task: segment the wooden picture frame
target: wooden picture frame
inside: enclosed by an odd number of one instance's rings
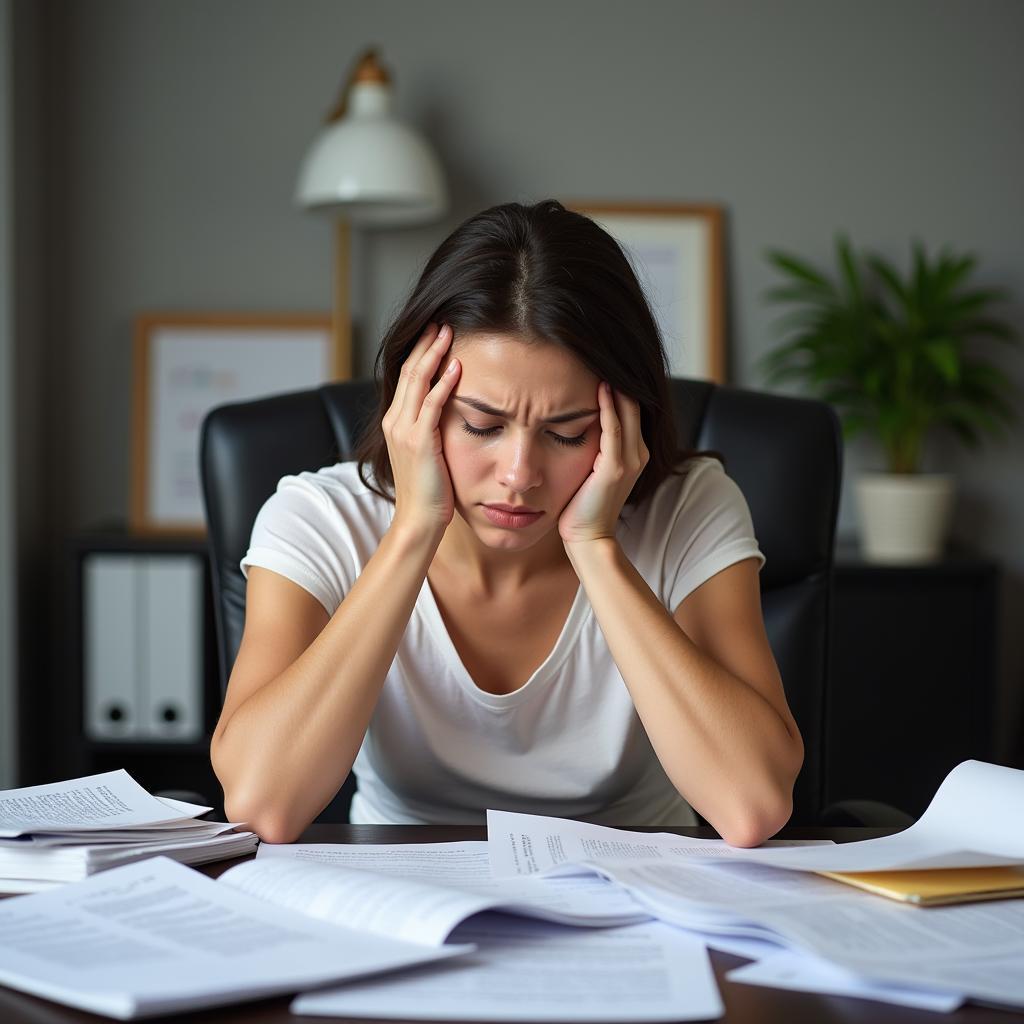
[[[649,302],[664,341],[671,376],[709,380],[721,384],[726,380],[723,230],[724,208],[714,204],[675,204],[621,203],[563,200],[563,205],[596,221],[622,245],[632,263]]]
[[[202,536],[206,531],[199,479],[199,430],[205,414],[217,405],[308,388],[337,379],[343,361],[330,315],[323,314],[267,315],[220,313],[151,313],[137,315],[134,326],[133,375],[133,415],[130,529],[135,534]]]

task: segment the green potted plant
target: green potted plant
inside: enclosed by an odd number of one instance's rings
[[[924,440],[943,427],[972,447],[980,444],[983,434],[1000,435],[1014,419],[1011,382],[992,362],[976,351],[976,341],[986,338],[1017,345],[1017,333],[989,314],[990,304],[1008,297],[1004,289],[968,288],[967,281],[977,261],[973,254],[955,255],[946,248],[931,263],[919,241],[913,244],[913,268],[906,278],[881,257],[867,252],[862,267],[844,235],[836,236],[840,280],[835,284],[800,258],[772,249],[765,256],[789,281],[764,293],[767,300],[796,307],[777,323],[787,338],[758,363],[770,384],[796,379],[838,409],[845,439],[865,432],[877,441],[885,455],[885,471],[862,473],[855,483],[862,546],[867,557],[873,561],[925,562],[940,557],[947,534],[954,484],[950,474],[920,472]]]

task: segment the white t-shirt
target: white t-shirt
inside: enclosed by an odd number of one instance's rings
[[[555,648],[519,690],[499,696],[479,689],[463,665],[444,624],[428,580],[424,581],[353,767],[358,785],[351,809],[351,822],[483,824],[488,807],[619,825],[685,825],[697,822],[692,810],[669,781],[649,741],[581,584]],[[360,479],[354,461],[283,477],[257,516],[241,572],[254,565],[274,571],[303,587],[332,615],[377,548],[394,515],[394,505],[369,490]],[[616,533],[623,551],[669,612],[706,579],[749,556],[765,561],[755,539],[749,510],[741,491],[715,458],[695,457],[684,476],[670,475],[644,505],[627,508]]]

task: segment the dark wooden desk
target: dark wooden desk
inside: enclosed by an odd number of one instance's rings
[[[953,1014],[938,1014],[865,1000],[825,996],[737,984],[724,979],[727,971],[747,961],[740,957],[714,952],[710,954],[727,1013],[721,1019],[731,1024],[827,1024],[840,1021],[844,1024],[892,1022],[903,1024],[1003,1024],[1024,1020],[1024,1014],[969,1005]],[[301,842],[382,843],[467,841],[485,839],[484,827],[314,825],[301,837]],[[296,1024],[300,1021],[326,1020],[330,1018],[300,1018],[289,1014],[290,995],[204,1011],[147,1019],[195,1024]],[[0,1020],[5,1024],[94,1024],[106,1018],[68,1008],[0,987]],[[817,829],[789,828],[780,833],[780,838],[808,839],[826,838],[841,842],[888,834],[886,829],[848,828]],[[643,828],[639,831],[671,831],[682,835],[715,838],[717,834],[710,828],[660,830]],[[199,868],[213,878],[246,858],[237,858]]]

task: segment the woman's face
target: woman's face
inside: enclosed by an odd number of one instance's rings
[[[486,546],[522,550],[557,528],[559,515],[590,474],[600,447],[598,378],[571,353],[550,343],[528,344],[514,336],[479,333],[457,337],[448,355],[458,357],[462,366],[460,378],[441,415],[440,428],[444,455],[452,481],[456,511]],[[514,526],[485,511],[485,505],[525,506],[542,514]]]

